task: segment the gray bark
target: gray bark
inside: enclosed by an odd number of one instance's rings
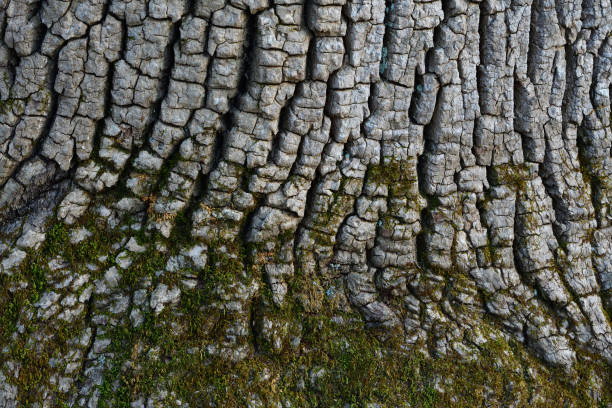
[[[444,0],[132,0],[44,1],[0,0],[0,257],[7,298],[29,289],[33,256],[44,257],[45,285],[31,305],[21,303],[0,357],[0,407],[20,406],[19,366],[9,344],[21,342],[43,350],[64,322],[76,329],[39,384],[42,406],[53,406],[62,392],[72,406],[97,406],[100,397],[96,387],[106,371],[110,328],[140,326],[146,314],[172,316],[186,295],[208,290],[218,297],[201,302],[207,313],[223,313],[227,326],[201,346],[208,354],[237,363],[258,353],[257,343],[269,342],[273,350],[295,353],[293,329],[301,317],[285,320],[270,311],[287,309],[298,298],[305,313],[356,313],[374,337],[435,358],[466,353],[492,337],[516,341],[543,364],[570,372],[584,353],[612,365],[612,138],[610,98],[612,87],[612,7],[609,0]],[[109,252],[76,261],[45,246],[51,224],[67,229],[72,246],[91,240],[98,227],[110,232]],[[142,253],[163,253],[165,264],[127,286],[119,284]],[[205,275],[213,270],[230,276],[211,290]]]

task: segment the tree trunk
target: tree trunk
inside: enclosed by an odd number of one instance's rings
[[[0,406],[222,406],[477,406],[571,406],[612,403],[612,158],[611,154],[612,8],[610,1],[484,0],[140,0],[58,1],[0,0],[0,316]]]

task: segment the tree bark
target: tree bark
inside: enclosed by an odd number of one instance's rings
[[[170,378],[192,378],[173,363],[183,351],[202,356],[203,367],[219,364],[240,377],[238,366],[268,358],[266,369],[290,383],[278,361],[297,371],[297,358],[325,347],[309,336],[313,319],[323,319],[341,337],[356,332],[370,342],[360,353],[375,350],[461,364],[485,358],[488,343],[500,341],[508,346],[492,356],[517,365],[517,370],[560,370],[552,385],[577,377],[583,364],[591,364],[592,402],[604,404],[612,359],[612,138],[610,96],[612,88],[612,8],[610,1],[288,0],[92,0],[88,2],[0,0],[0,218],[1,292],[0,406],[121,406],[120,399],[141,406],[168,406],[186,400]],[[210,397],[211,378],[188,390],[193,406],[273,406],[288,406],[286,400],[228,383],[245,400]],[[337,366],[316,359],[304,364],[306,388],[295,387],[304,407],[349,402],[340,387],[330,401],[317,381]],[[543,374],[520,375],[527,391],[515,403],[552,405],[588,390],[574,381],[562,398],[536,392],[550,380]],[[450,385],[460,374],[439,373],[435,388],[438,401],[464,395]],[[496,389],[483,400],[513,407]],[[366,396],[355,402],[396,404],[382,397]]]

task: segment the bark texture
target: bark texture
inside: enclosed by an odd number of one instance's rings
[[[226,406],[327,406],[348,403],[399,406],[374,393],[349,402],[345,395],[325,400],[325,386],[316,384],[336,363],[294,365],[293,356],[307,356],[319,349],[308,322],[320,317],[340,332],[349,326],[366,333],[377,351],[464,362],[479,361],[490,342],[504,342],[495,359],[516,362],[517,378],[482,399],[493,405],[552,404],[556,397],[536,392],[546,377],[530,371],[555,370],[573,379],[584,361],[602,366],[589,374],[590,399],[606,404],[601,389],[612,363],[612,138],[610,98],[612,87],[612,8],[610,0],[121,0],[0,0],[0,150],[1,292],[0,406],[167,406],[182,404]],[[172,365],[181,349],[205,366],[227,363],[227,373],[262,356],[305,370],[301,378],[286,377],[281,366],[265,366],[262,384],[278,375],[296,395],[251,393],[212,398],[213,377],[183,394],[172,385],[196,369]],[[451,375],[430,378],[434,391],[459,405]],[[149,387],[136,383],[149,366]],[[230,381],[224,388],[243,389]]]

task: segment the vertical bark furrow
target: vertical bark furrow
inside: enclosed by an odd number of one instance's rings
[[[556,366],[574,380],[586,364],[612,364],[612,117],[612,7],[609,0],[98,0],[76,1],[0,0],[0,310],[0,408],[22,406],[165,406],[172,405],[327,406],[341,403],[326,394],[343,392],[345,386],[326,388],[352,354],[368,355],[341,343],[342,357],[333,357],[336,339],[323,346],[312,337],[326,338],[328,329],[354,333],[367,330],[378,359],[394,353],[489,367],[513,362],[513,377],[478,392],[517,394],[517,405],[572,404],[538,392],[544,371]],[[248,375],[248,397],[220,402],[211,390],[233,391],[246,361],[256,361]],[[263,396],[251,391],[260,383],[288,381],[296,363],[302,379]],[[604,404],[601,374],[593,374],[589,398]],[[443,393],[456,379],[428,380],[423,392]],[[375,380],[378,390],[356,401],[365,405],[389,391]],[[192,378],[199,369],[214,371],[217,381]],[[186,398],[182,382],[186,377],[200,388]],[[325,356],[325,367],[314,367],[315,356]],[[494,364],[479,359],[493,354]]]

